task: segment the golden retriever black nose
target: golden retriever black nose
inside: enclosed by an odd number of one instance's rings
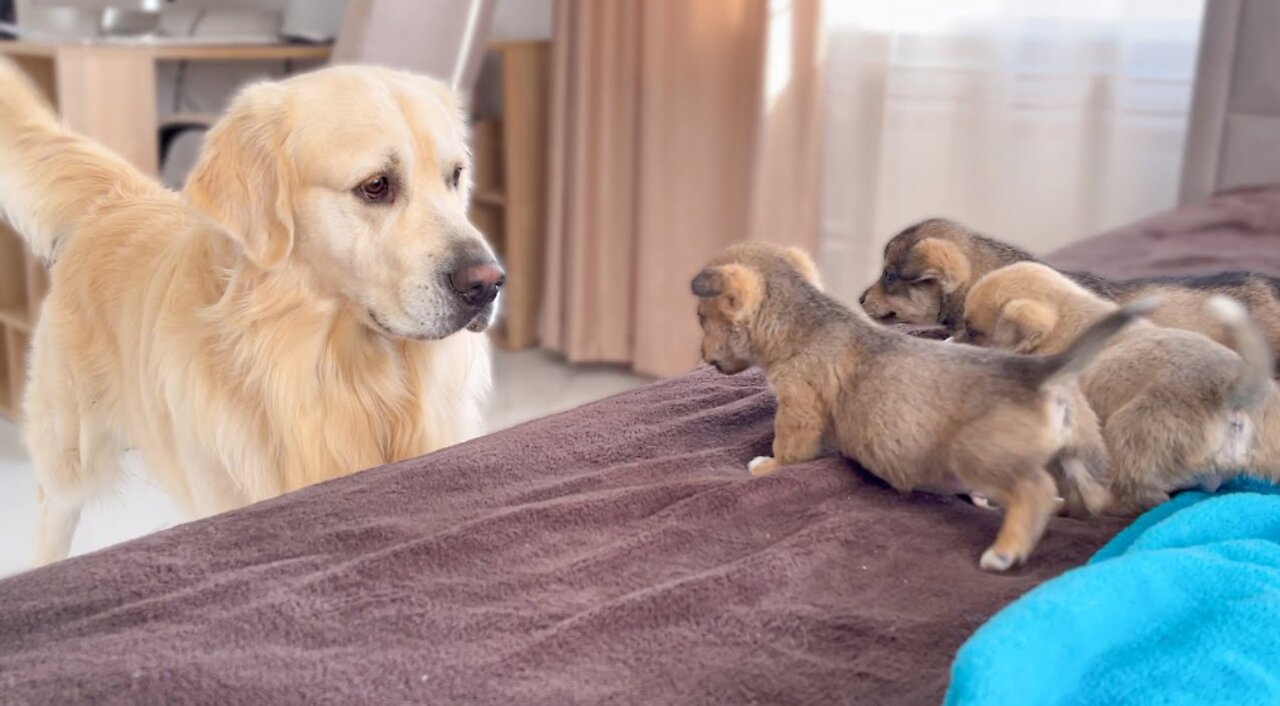
[[[505,273],[496,263],[489,261],[465,266],[449,274],[448,278],[452,288],[467,305],[477,307],[487,305],[496,298],[505,280]]]

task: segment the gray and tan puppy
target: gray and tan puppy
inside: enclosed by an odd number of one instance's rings
[[[1080,377],[1080,386],[1100,421],[1111,460],[1110,472],[1113,503],[1108,512],[1133,515],[1168,499],[1170,492],[1193,487],[1216,488],[1221,479],[1246,471],[1267,478],[1280,479],[1280,396],[1270,376],[1274,364],[1271,349],[1240,303],[1223,296],[1210,300],[1204,315],[1223,326],[1235,352],[1196,333],[1140,322],[1116,335]],[[1020,353],[1054,354],[1069,348],[1075,338],[1098,320],[1114,315],[1119,308],[1043,264],[1019,263],[994,271],[978,281],[969,292],[963,321],[955,338],[959,341]]]
[[[1084,333],[1070,349],[1052,357],[1022,356],[910,337],[873,323],[862,311],[847,308],[820,291],[812,262],[803,252],[759,244],[736,245],[699,272],[692,282],[703,332],[702,358],[727,375],[762,366],[778,398],[772,456],[756,458],[748,466],[753,475],[765,475],[785,466],[817,457],[825,440],[900,491],[977,492],[995,500],[1006,512],[996,541],[981,555],[981,567],[1001,571],[1027,559],[1058,506],[1059,483],[1067,487],[1064,496],[1097,513],[1105,506],[1105,453],[1095,419],[1073,378],[1136,313],[1120,309]],[[1056,479],[1050,468],[1063,471]]]
[[[931,219],[903,230],[887,244],[884,255],[885,263],[880,279],[864,292],[860,300],[869,315],[884,323],[938,324],[954,331],[959,323],[969,288],[989,272],[1017,262],[1036,262],[1031,254],[1005,243],[980,235],[955,222],[943,219]],[[1062,272],[1068,278],[1101,298],[1122,304],[1157,295],[1163,303],[1149,318],[1158,325],[1198,332],[1224,344],[1229,341],[1229,332],[1205,309],[1205,302],[1214,295],[1225,295],[1243,302],[1264,331],[1273,350],[1280,350],[1280,280],[1249,272],[1231,272],[1202,276],[1168,276],[1115,281],[1088,274]]]

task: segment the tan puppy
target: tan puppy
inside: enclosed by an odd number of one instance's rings
[[[246,89],[211,132],[183,196],[165,189],[106,150],[62,127],[26,79],[8,61],[0,61],[0,206],[8,219],[52,265],[52,286],[34,336],[25,434],[36,468],[40,506],[36,563],[65,557],[83,502],[120,476],[119,453],[137,447],[154,479],[193,516],[208,515],[351,472],[451,445],[481,432],[480,407],[490,379],[488,347],[482,331],[492,316],[502,275],[486,242],[466,218],[469,164],[463,117],[452,93],[435,80],[369,67],[340,67]]]
[[[944,219],[930,219],[905,230],[895,236],[885,247],[885,264],[881,278],[863,293],[860,301],[871,317],[886,323],[939,324],[954,331],[960,321],[969,287],[989,272],[1017,262],[1036,261],[1029,253],[1007,244],[975,233],[961,225]],[[1157,295],[1163,303],[1150,317],[1155,324],[1198,332],[1226,344],[1229,333],[1205,309],[1205,302],[1217,293],[1242,301],[1265,331],[1273,350],[1280,350],[1280,280],[1252,273],[1228,272],[1214,275],[1186,277],[1158,277],[1116,281],[1082,273],[1062,273],[1075,282],[1102,298],[1121,304]]]
[[[748,467],[755,476],[818,456],[824,438],[900,491],[979,492],[1006,508],[1004,522],[995,543],[981,555],[982,568],[1001,571],[1027,558],[1057,507],[1058,481],[1097,511],[1106,504],[1105,490],[1094,477],[1105,473],[1105,455],[1094,417],[1071,379],[1103,346],[1103,342],[1136,314],[1128,309],[1116,313],[1083,334],[1068,351],[1050,358],[1012,355],[910,337],[875,324],[862,312],[848,309],[818,290],[813,264],[802,252],[758,244],[736,245],[708,265],[691,281],[703,330],[702,359],[730,375],[756,365],[763,367],[778,399],[773,456],[754,459]],[[1057,460],[1065,476],[1056,480],[1047,468]]]
[[[1244,357],[1198,334],[1141,322],[1119,333],[1080,377],[1080,385],[1100,421],[1110,456],[1114,514],[1135,514],[1166,500],[1171,492],[1195,486],[1216,488],[1220,480],[1244,470],[1266,478],[1280,479],[1280,394],[1270,376],[1273,366],[1271,350],[1238,302],[1219,296],[1205,315],[1224,324]],[[1098,320],[1112,315],[1120,307],[1093,294],[1045,265],[1019,262],[984,276],[971,288],[957,340],[1021,353],[1056,354],[1068,348],[1076,337]]]

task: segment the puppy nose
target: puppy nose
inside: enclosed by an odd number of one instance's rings
[[[505,272],[495,263],[490,261],[465,266],[449,274],[448,279],[452,288],[465,303],[471,306],[483,306],[493,301],[497,296],[501,287],[505,281]]]

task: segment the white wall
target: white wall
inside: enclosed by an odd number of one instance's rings
[[[492,30],[494,40],[542,40],[551,38],[553,23],[553,0],[499,0],[495,13]]]

